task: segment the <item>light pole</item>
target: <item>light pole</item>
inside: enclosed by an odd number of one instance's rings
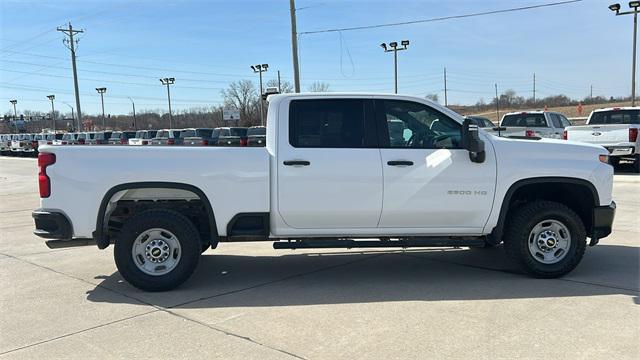
[[[168,100],[169,112],[169,128],[173,128],[172,125],[172,112],[171,108],[170,89],[170,85],[175,83],[175,78],[161,78],[160,80],[163,85],[166,85],[167,89]]]
[[[14,100],[16,99],[8,101],[13,105],[14,111],[14,125],[16,129],[16,134],[18,131],[17,122],[17,112],[16,108],[17,100]]]
[[[130,96],[129,99],[131,101],[133,109],[133,116],[134,130],[137,130],[136,113],[135,108],[135,104],[132,98]]]
[[[267,71],[268,69],[268,64],[259,64],[254,66],[252,64],[251,68],[254,72],[259,74],[260,90],[259,99],[260,97],[260,117],[261,125],[264,126],[264,119],[263,100],[262,98],[263,88],[262,73]]]
[[[636,63],[636,49],[637,27],[637,15],[639,11],[638,8],[640,8],[640,1],[630,1],[629,6],[632,10],[624,12],[620,12],[621,7],[619,3],[613,4],[609,6],[610,10],[615,12],[616,16],[620,15],[624,15],[633,14],[634,16],[633,43],[633,48],[632,71],[632,106],[635,106],[635,93]]]
[[[54,103],[55,95],[48,95],[47,98],[51,101],[52,111],[51,115],[52,121],[52,128],[55,133],[56,128],[55,121],[55,116]]]
[[[75,121],[75,115],[74,108],[69,104],[65,102],[62,103],[66,105],[71,109],[72,117],[72,121]],[[77,130],[80,131],[80,123],[78,119],[77,124]]]
[[[100,87],[102,88],[96,88],[96,91],[100,94],[101,98],[102,112],[102,120],[103,130],[107,129],[106,128],[106,123],[104,107],[104,93],[105,93],[107,89],[104,87]]]
[[[402,40],[401,43],[402,47],[398,47],[397,42],[391,42],[387,45],[386,43],[382,43],[381,46],[385,52],[394,52],[394,73],[395,85],[394,89],[396,94],[398,93],[398,86],[397,53],[398,51],[407,50],[407,46],[409,45],[409,40]]]

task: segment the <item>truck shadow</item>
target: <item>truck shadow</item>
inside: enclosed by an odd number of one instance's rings
[[[97,277],[103,280],[94,290],[106,288],[114,291],[88,291],[88,300],[95,302],[145,304],[170,308],[268,307],[401,301],[448,301],[535,298],[574,297],[619,294],[631,296],[637,304],[640,290],[640,249],[636,247],[605,245],[599,245],[594,248],[589,248],[581,265],[565,278],[547,280],[530,278],[517,272],[506,259],[502,248],[486,249],[452,249],[364,252],[350,251],[323,253],[285,254],[277,256],[206,255],[202,257],[199,267],[189,281],[173,291],[161,293],[147,293],[134,288],[124,281],[117,272],[107,276]]]

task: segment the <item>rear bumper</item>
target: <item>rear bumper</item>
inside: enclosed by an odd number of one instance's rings
[[[72,237],[73,231],[72,226],[68,218],[63,213],[41,209],[37,209],[32,213],[35,223],[35,229],[34,234],[40,237],[47,239],[70,240]]]
[[[612,225],[614,220],[616,208],[616,203],[612,201],[611,205],[605,206],[601,206],[593,208],[593,225],[592,229],[590,246],[596,245],[598,243],[599,239],[607,237],[611,233],[612,229]]]

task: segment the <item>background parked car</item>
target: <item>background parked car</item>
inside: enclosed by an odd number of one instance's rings
[[[225,146],[247,146],[247,127],[219,127],[218,145]]]
[[[180,134],[180,138],[176,140],[176,144],[188,146],[202,146],[215,145],[217,140],[217,135],[215,139],[213,133],[215,129],[209,128],[196,128],[194,129],[184,129]]]
[[[248,128],[247,133],[247,146],[266,146],[266,127],[262,126],[254,126]]]
[[[135,135],[134,137],[129,139],[129,145],[149,145],[150,141],[150,140],[156,136],[157,130],[138,130]]]
[[[492,122],[492,121],[485,117],[472,115],[471,116],[467,116],[465,117],[473,120],[477,123],[480,128],[493,128],[497,126]]]
[[[54,140],[53,143],[55,145],[74,145],[78,144],[78,134],[76,133],[65,133],[60,140]]]
[[[116,131],[112,132],[110,137],[108,141],[108,144],[113,145],[128,145],[128,140],[131,138],[135,137],[136,132],[132,131]]]
[[[92,139],[89,139],[89,144],[94,145],[102,145],[107,144],[109,139],[111,136],[112,131],[98,131],[100,132],[95,132],[95,133]]]
[[[10,134],[4,134],[0,135],[0,154],[5,155],[9,154],[10,153],[11,145],[11,139],[12,135]]]
[[[90,139],[90,137],[89,133],[83,132],[77,134],[77,144],[82,145],[88,144]]]
[[[61,140],[64,134],[60,133],[44,133],[46,134],[42,134],[42,138],[38,140],[38,147],[42,146],[43,145],[53,145],[55,140]]]
[[[157,132],[155,137],[151,139],[150,145],[175,145],[176,141],[180,136],[182,129],[162,129]]]
[[[564,128],[571,125],[570,121],[561,113],[547,111],[537,110],[535,111],[513,112],[504,115],[500,123],[500,128],[507,128],[503,130],[484,129],[487,131],[492,132],[496,135],[505,136],[537,137],[563,139]]]
[[[33,138],[33,134],[19,134],[12,138],[11,147],[11,151],[12,155],[19,155],[19,156],[32,153],[34,151],[32,142]]]

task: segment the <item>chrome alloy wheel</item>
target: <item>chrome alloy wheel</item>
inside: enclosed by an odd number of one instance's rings
[[[568,253],[571,243],[571,236],[567,227],[561,222],[557,220],[543,220],[533,227],[529,235],[528,242],[529,251],[535,260],[544,264],[555,264],[562,260]]]
[[[152,228],[141,233],[136,239],[132,248],[132,255],[134,262],[139,269],[145,273],[152,276],[159,276],[164,275],[172,271],[177,265],[181,258],[181,250],[180,243],[175,235],[166,229],[156,228]]]

